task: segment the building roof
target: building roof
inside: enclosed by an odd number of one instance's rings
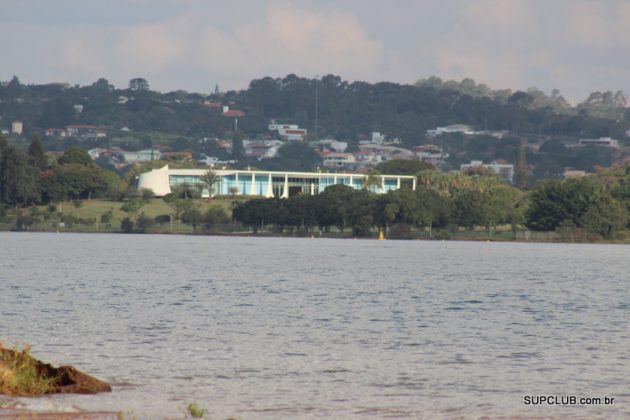
[[[233,117],[237,118],[239,117],[243,117],[246,115],[245,112],[244,112],[240,110],[231,109],[222,113],[222,116],[227,117]]]

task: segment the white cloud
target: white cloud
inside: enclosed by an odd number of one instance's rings
[[[5,43],[0,79],[7,80],[14,74],[30,82],[66,81],[73,83],[90,83],[103,76],[118,86],[124,86],[131,77],[145,77],[153,88],[161,90],[180,89],[207,91],[218,82],[223,89],[245,88],[252,79],[266,76],[281,77],[293,72],[304,77],[333,73],[349,80],[412,82],[419,78],[434,75],[445,78],[471,77],[492,87],[520,89],[535,85],[544,90],[559,87],[567,97],[584,97],[594,89],[630,89],[630,3],[626,1],[514,0],[446,0],[439,2],[398,1],[394,4],[384,0],[348,0],[336,3],[330,0],[303,0],[292,2],[242,0],[221,5],[203,0],[114,0],[106,5],[82,2],[80,7],[70,7],[77,0],[57,0],[54,8],[42,0],[28,0],[30,5],[38,4],[46,13],[34,13],[35,7],[16,7],[0,17],[0,38],[12,41]]]
[[[605,47],[611,43],[611,25],[604,15],[605,10],[599,4],[590,2],[581,2],[575,4],[569,8],[568,13],[569,20],[568,24],[569,34],[569,40],[580,45],[592,47]]]
[[[282,4],[276,4],[269,7],[264,21],[246,23],[238,26],[233,34],[228,34],[213,27],[206,28],[201,37],[203,42],[199,49],[206,53],[206,65],[209,71],[219,63],[230,71],[240,72],[246,80],[268,74],[280,74],[297,73],[306,76],[327,73],[343,74],[347,77],[359,77],[370,72],[374,73],[382,54],[382,43],[370,39],[356,18],[351,15],[335,13],[328,14],[312,12]]]
[[[178,60],[185,51],[185,43],[178,39],[178,34],[177,27],[169,24],[153,24],[129,28],[118,46],[115,47],[114,52],[118,59],[128,64],[128,67],[139,69],[150,69],[149,71],[159,70],[168,64]]]

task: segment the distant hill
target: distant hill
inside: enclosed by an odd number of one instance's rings
[[[57,83],[41,85],[22,85],[17,77],[0,85],[0,113],[2,128],[8,128],[13,120],[21,120],[27,135],[72,124],[85,124],[108,127],[115,130],[123,128],[138,132],[159,132],[183,136],[222,137],[230,134],[234,127],[232,118],[222,116],[223,106],[244,111],[246,116],[239,120],[238,129],[246,136],[268,135],[267,127],[270,119],[295,123],[313,132],[317,113],[319,135],[355,141],[376,131],[398,138],[408,147],[425,142],[426,130],[450,124],[461,123],[478,129],[508,130],[515,134],[546,136],[622,137],[624,132],[630,128],[630,115],[622,92],[596,92],[576,107],[571,107],[556,90],[549,96],[533,88],[525,92],[504,90],[494,91],[469,79],[458,82],[442,82],[438,77],[422,80],[411,86],[385,82],[373,84],[343,81],[339,76],[327,75],[318,80],[299,77],[292,74],[282,78],[266,77],[252,81],[246,90],[204,94],[181,91],[162,93],[151,90],[148,82],[140,78],[132,79],[126,89],[117,88],[102,78],[90,85],[82,86]]]

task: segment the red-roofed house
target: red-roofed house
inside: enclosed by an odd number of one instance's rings
[[[222,113],[222,116],[227,117],[238,118],[245,117],[246,113],[240,110],[230,109]]]

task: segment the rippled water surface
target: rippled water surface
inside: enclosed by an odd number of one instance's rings
[[[399,417],[558,416],[630,418],[630,246],[500,243],[208,237],[143,235],[0,233],[0,341],[10,345],[29,343],[36,357],[58,364],[70,364],[114,384],[114,392],[95,396],[63,396],[19,400],[34,409],[62,409],[117,410],[143,417],[182,416],[184,407],[192,400],[209,409],[209,418],[310,418]],[[611,406],[533,406],[523,404],[524,395],[544,395],[616,398]]]

